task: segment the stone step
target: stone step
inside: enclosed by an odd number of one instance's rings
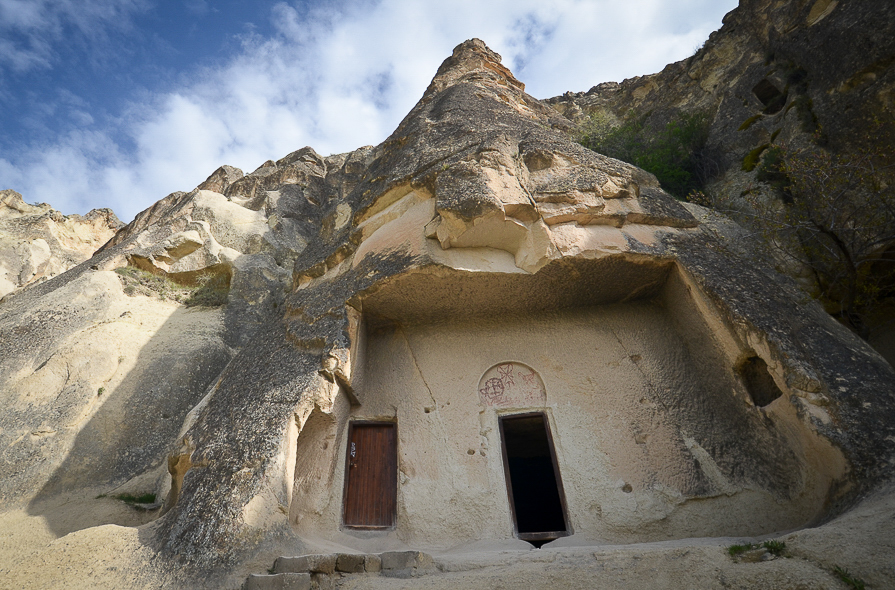
[[[386,576],[400,578],[417,577],[415,576],[430,574],[436,571],[434,560],[431,555],[417,551],[395,551],[379,554],[381,562],[381,573]]]
[[[354,554],[350,553],[314,554],[290,557],[284,556],[277,558],[271,573],[266,575],[254,574],[249,576],[243,586],[243,590],[326,590],[334,586],[335,577],[353,574],[379,575],[396,578],[409,578],[430,574],[437,571],[434,560],[431,555],[417,551],[393,551],[376,554]]]
[[[242,590],[311,590],[312,586],[311,573],[279,573],[277,574],[255,574],[249,575],[246,581],[242,586]]]

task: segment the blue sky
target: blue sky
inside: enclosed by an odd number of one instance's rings
[[[692,53],[738,2],[734,0],[451,0],[343,0],[325,3],[272,0],[0,0],[0,187],[18,190],[28,202],[47,202],[65,213],[84,213],[94,207],[111,207],[125,221],[172,191],[193,189],[222,163],[250,172],[267,159],[277,159],[307,144],[326,156],[382,141],[420,97],[441,61],[463,40],[478,36],[503,56],[503,61],[538,99],[590,88],[597,83],[651,73]]]

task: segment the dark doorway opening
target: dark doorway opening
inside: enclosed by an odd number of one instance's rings
[[[346,463],[346,475],[343,522],[345,527],[372,529],[391,528],[395,526],[397,498],[397,441],[395,424],[384,422],[351,422],[349,429]]]
[[[779,388],[770,373],[764,360],[754,355],[742,362],[738,368],[739,373],[753,402],[756,406],[763,407],[782,396],[783,392]]]
[[[501,417],[500,423],[503,457],[510,504],[518,537],[539,546],[546,542],[571,534],[567,523],[565,499],[548,423],[544,414],[534,413]]]
[[[780,111],[784,107],[786,100],[786,95],[782,92],[772,83],[766,79],[762,79],[753,89],[753,93],[762,103],[765,107],[764,114],[775,114]]]

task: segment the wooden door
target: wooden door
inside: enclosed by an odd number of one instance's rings
[[[347,450],[346,479],[343,524],[348,527],[361,528],[385,528],[394,527],[396,522],[397,466],[396,430],[394,423],[376,422],[354,422],[350,424]]]

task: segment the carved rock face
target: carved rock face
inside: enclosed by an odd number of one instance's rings
[[[132,481],[168,465],[172,490],[164,516],[141,532],[160,563],[186,562],[188,574],[232,572],[265,543],[362,543],[339,530],[347,425],[352,420],[397,421],[400,491],[397,518],[401,542],[442,548],[483,538],[511,541],[514,524],[492,482],[501,480],[499,420],[504,412],[539,412],[551,425],[573,530],[583,539],[628,542],[691,536],[765,534],[781,524],[794,529],[823,514],[827,498],[847,479],[858,485],[881,476],[894,445],[895,373],[818,309],[805,307],[790,296],[792,286],[742,247],[740,231],[728,221],[672,199],[647,172],[584,149],[566,138],[570,123],[533,98],[480,40],[460,44],[411,112],[383,144],[325,158],[305,147],[248,175],[223,167],[192,193],[175,193],[141,214],[91,261],[100,269],[128,262],[182,280],[203,272],[231,272],[231,296],[220,317],[228,329],[203,340],[215,354],[183,394],[195,407],[173,412],[180,432],[168,431],[170,455],[130,459]],[[51,297],[63,280],[30,290],[21,305]],[[0,307],[0,335],[26,328]],[[754,383],[784,395],[755,396]],[[88,485],[69,473],[70,488]],[[133,403],[152,392],[134,391]]]
[[[275,405],[253,405],[234,423],[226,411],[227,404],[240,404],[247,384],[243,378],[224,379],[202,422],[191,427],[197,452],[212,465],[230,464],[231,448],[268,448],[266,474],[291,464],[284,436],[293,414],[300,427],[316,405],[331,417],[329,434],[314,434],[341,445],[337,433],[350,417],[385,416],[400,397],[436,416],[440,385],[427,381],[435,406],[416,398],[408,381],[379,382],[398,371],[402,352],[385,353],[406,324],[405,335],[436,333],[445,322],[475,322],[612,303],[650,301],[682,320],[668,320],[668,351],[709,343],[700,353],[711,362],[690,364],[632,353],[656,379],[673,392],[664,415],[671,430],[656,439],[636,417],[630,450],[620,442],[613,461],[622,463],[652,443],[670,451],[663,461],[680,466],[678,481],[647,461],[628,475],[621,493],[642,494],[650,477],[674,489],[681,501],[656,500],[663,510],[626,517],[611,534],[583,516],[581,527],[631,540],[648,538],[655,519],[677,523],[689,498],[737,497],[746,513],[773,497],[764,516],[796,526],[818,512],[831,482],[843,475],[844,459],[784,407],[830,424],[824,383],[830,376],[807,359],[831,353],[817,348],[808,353],[787,336],[816,321],[797,311],[781,290],[770,305],[750,298],[772,276],[737,258],[718,240],[729,234],[697,208],[688,208],[667,195],[648,173],[577,146],[558,131],[567,125],[529,96],[478,42],[467,42],[446,61],[420,102],[383,144],[344,156],[308,160],[309,174],[302,183],[266,187],[282,194],[289,185],[305,197],[280,213],[311,221],[306,227],[317,232],[295,259],[293,291],[286,301],[285,329],[295,350],[283,348],[277,354],[322,375],[323,382],[305,381],[309,374],[283,369],[282,380],[301,382],[301,391],[255,383],[252,388]],[[185,478],[180,500],[161,525],[170,548],[208,557],[190,538],[196,514],[208,514],[205,524],[227,521],[202,498],[225,493],[253,507],[293,502],[289,486],[263,497],[254,492],[258,475],[230,484],[224,468],[212,467]],[[772,379],[789,394],[771,405],[788,427],[769,427],[742,406],[751,395],[736,371],[743,358],[762,357]],[[337,529],[339,507],[301,483],[314,512],[295,505],[291,512],[299,534]],[[483,376],[484,366],[467,390],[478,399],[501,400],[508,388],[500,376]],[[406,516],[404,534],[422,540],[434,534],[460,542],[462,532],[426,528],[415,512]],[[719,509],[716,527],[689,534],[715,534],[736,522],[735,512]],[[236,426],[246,420],[273,424],[273,429],[251,435]],[[466,346],[485,346],[486,336],[470,328]],[[397,430],[423,446],[425,435],[409,426]],[[457,505],[491,510],[488,500],[471,498]],[[424,493],[406,489],[407,497],[441,497],[438,486]],[[549,388],[545,399],[583,400]],[[496,351],[514,339],[500,328]],[[460,438],[467,423],[459,414],[453,427]],[[439,513],[438,522],[463,520],[461,515]],[[770,521],[752,518],[747,526],[771,526]],[[238,365],[247,370],[253,356],[247,353]],[[407,460],[407,470],[431,469]],[[264,179],[273,178],[272,164],[264,165]],[[550,358],[562,358],[560,350],[548,349]],[[343,405],[344,398],[360,406],[352,410]],[[308,478],[296,464],[294,478]],[[575,343],[577,348],[597,345],[596,341]],[[338,451],[325,461],[338,462]],[[427,372],[416,358],[417,371]]]

